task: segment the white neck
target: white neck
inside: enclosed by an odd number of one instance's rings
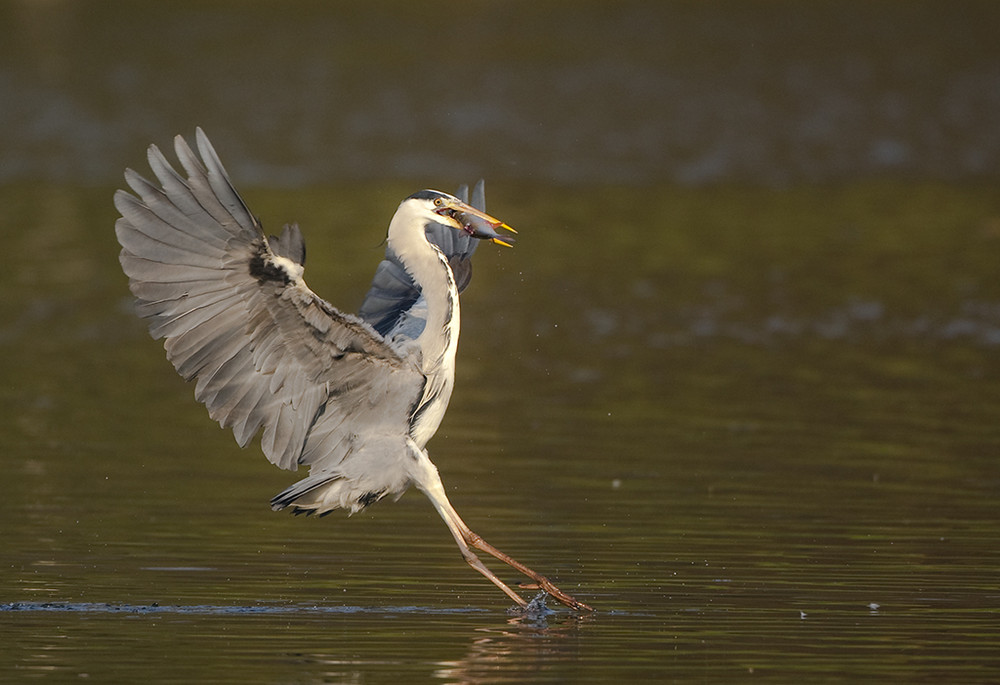
[[[417,339],[422,355],[422,367],[426,371],[442,364],[452,378],[460,325],[460,313],[457,287],[450,267],[441,251],[427,241],[424,230],[428,218],[425,211],[411,203],[403,202],[391,220],[388,232],[388,243],[421,290],[427,304],[427,316],[424,331]]]

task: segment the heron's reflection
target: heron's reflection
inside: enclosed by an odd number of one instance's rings
[[[576,661],[580,654],[579,635],[597,618],[592,614],[571,614],[547,612],[540,615],[512,615],[501,626],[477,628],[464,657],[458,660],[441,662],[433,676],[455,683],[524,682],[533,675],[545,671],[555,663]]]

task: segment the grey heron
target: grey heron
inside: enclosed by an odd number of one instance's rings
[[[437,469],[424,449],[443,419],[453,388],[460,320],[459,293],[469,282],[471,255],[480,239],[509,246],[511,228],[486,213],[482,184],[475,188],[472,201],[435,190],[419,191],[401,202],[389,224],[386,251],[358,317],[342,312],[312,292],[304,282],[305,245],[297,224],[286,225],[280,236],[267,236],[236,190],[208,138],[199,127],[196,132],[197,155],[180,135],[175,138],[175,152],[187,178],[178,173],[154,144],[148,148],[148,161],[158,185],[127,168],[125,178],[133,193],[117,190],[113,200],[121,216],[114,227],[122,248],[120,260],[141,317],[147,320],[152,337],[163,340],[167,356],[183,379],[195,381],[195,397],[223,427],[230,428],[242,448],[260,432],[262,450],[270,462],[284,469],[308,466],[310,474],[271,499],[272,508],[319,514],[342,508],[354,513],[388,496],[398,497],[412,484],[425,493],[450,530],[466,562],[524,608],[528,603],[491,571],[472,549],[484,552],[516,569],[549,595],[576,611],[592,608],[565,593],[546,578],[487,543],[464,523],[449,501]]]

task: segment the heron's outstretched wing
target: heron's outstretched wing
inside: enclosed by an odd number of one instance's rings
[[[199,129],[195,135],[202,162],[179,135],[174,148],[188,178],[179,175],[154,145],[149,148],[148,161],[162,188],[128,169],[125,179],[138,197],[121,190],[115,194],[115,204],[122,216],[116,223],[116,234],[123,248],[119,257],[142,317],[148,320],[153,338],[164,338],[167,356],[184,379],[197,379],[195,397],[206,405],[212,418],[231,430],[242,447],[263,427],[262,448],[270,462],[290,470],[303,462],[331,472],[367,434],[392,434],[404,442],[411,415],[425,378],[363,320],[340,312],[313,293],[302,279],[305,248],[298,226],[288,226],[280,238],[267,238],[233,186],[206,135]]]
[[[387,246],[384,258],[378,266],[371,286],[359,311],[359,315],[383,336],[416,339],[423,331],[425,320],[425,308],[419,288],[403,267],[397,255]],[[471,258],[480,241],[468,234],[440,224],[430,224],[426,230],[427,240],[440,248],[448,260],[453,272],[459,292],[463,292],[471,280],[472,270]],[[464,185],[457,190],[456,197],[481,211],[485,211],[485,198],[484,181],[480,180],[473,189],[471,202],[468,197],[468,187]]]

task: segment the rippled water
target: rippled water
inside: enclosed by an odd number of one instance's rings
[[[606,682],[763,679],[773,682],[860,680],[988,682],[1000,680],[1000,465],[1000,322],[997,62],[991,3],[824,4],[716,3],[532,4],[377,6],[365,10],[306,4],[112,4],[7,2],[0,9],[0,222],[6,257],[0,276],[0,423],[5,496],[0,497],[0,680],[89,678],[101,682]],[[449,187],[487,173],[491,209],[521,231],[515,250],[480,249],[472,285],[465,295],[457,387],[447,418],[429,448],[457,510],[477,533],[598,609],[588,616],[510,614],[510,601],[463,563],[442,521],[417,491],[352,517],[298,518],[270,511],[267,500],[294,480],[212,423],[133,315],[114,240],[111,195],[124,165],[143,168],[143,146],[205,124],[249,202],[268,229],[296,219],[310,244],[309,285],[343,309],[356,310],[380,254],[386,222],[398,200],[424,184]],[[432,50],[427,38],[437,31],[471,50]],[[471,84],[458,100],[426,97],[455,83]]]
[[[599,609],[593,617],[557,612],[535,620],[508,614],[508,600],[463,564],[443,524],[418,492],[352,517],[298,518],[270,512],[266,500],[293,480],[212,424],[131,313],[111,231],[110,190],[22,184],[2,190],[3,224],[17,227],[3,281],[2,423],[7,491],[0,504],[5,549],[0,574],[0,671],[7,677],[87,675],[105,681],[164,680],[543,682],[649,678],[729,680],[751,674],[777,681],[880,677],[990,680],[998,671],[997,608],[1000,368],[996,358],[999,291],[993,274],[1000,206],[990,190],[894,185],[785,191],[563,190],[543,194],[497,187],[491,204],[522,230],[515,250],[484,249],[466,298],[457,394],[432,450],[457,509],[477,532]],[[246,196],[265,221],[299,218],[311,243],[310,283],[346,308],[358,301],[380,251],[378,226],[346,233],[356,205],[383,206],[402,189],[358,186],[348,192],[250,190]],[[635,231],[629,209],[644,202],[655,231]],[[585,241],[572,235],[585,215],[598,222]]]

